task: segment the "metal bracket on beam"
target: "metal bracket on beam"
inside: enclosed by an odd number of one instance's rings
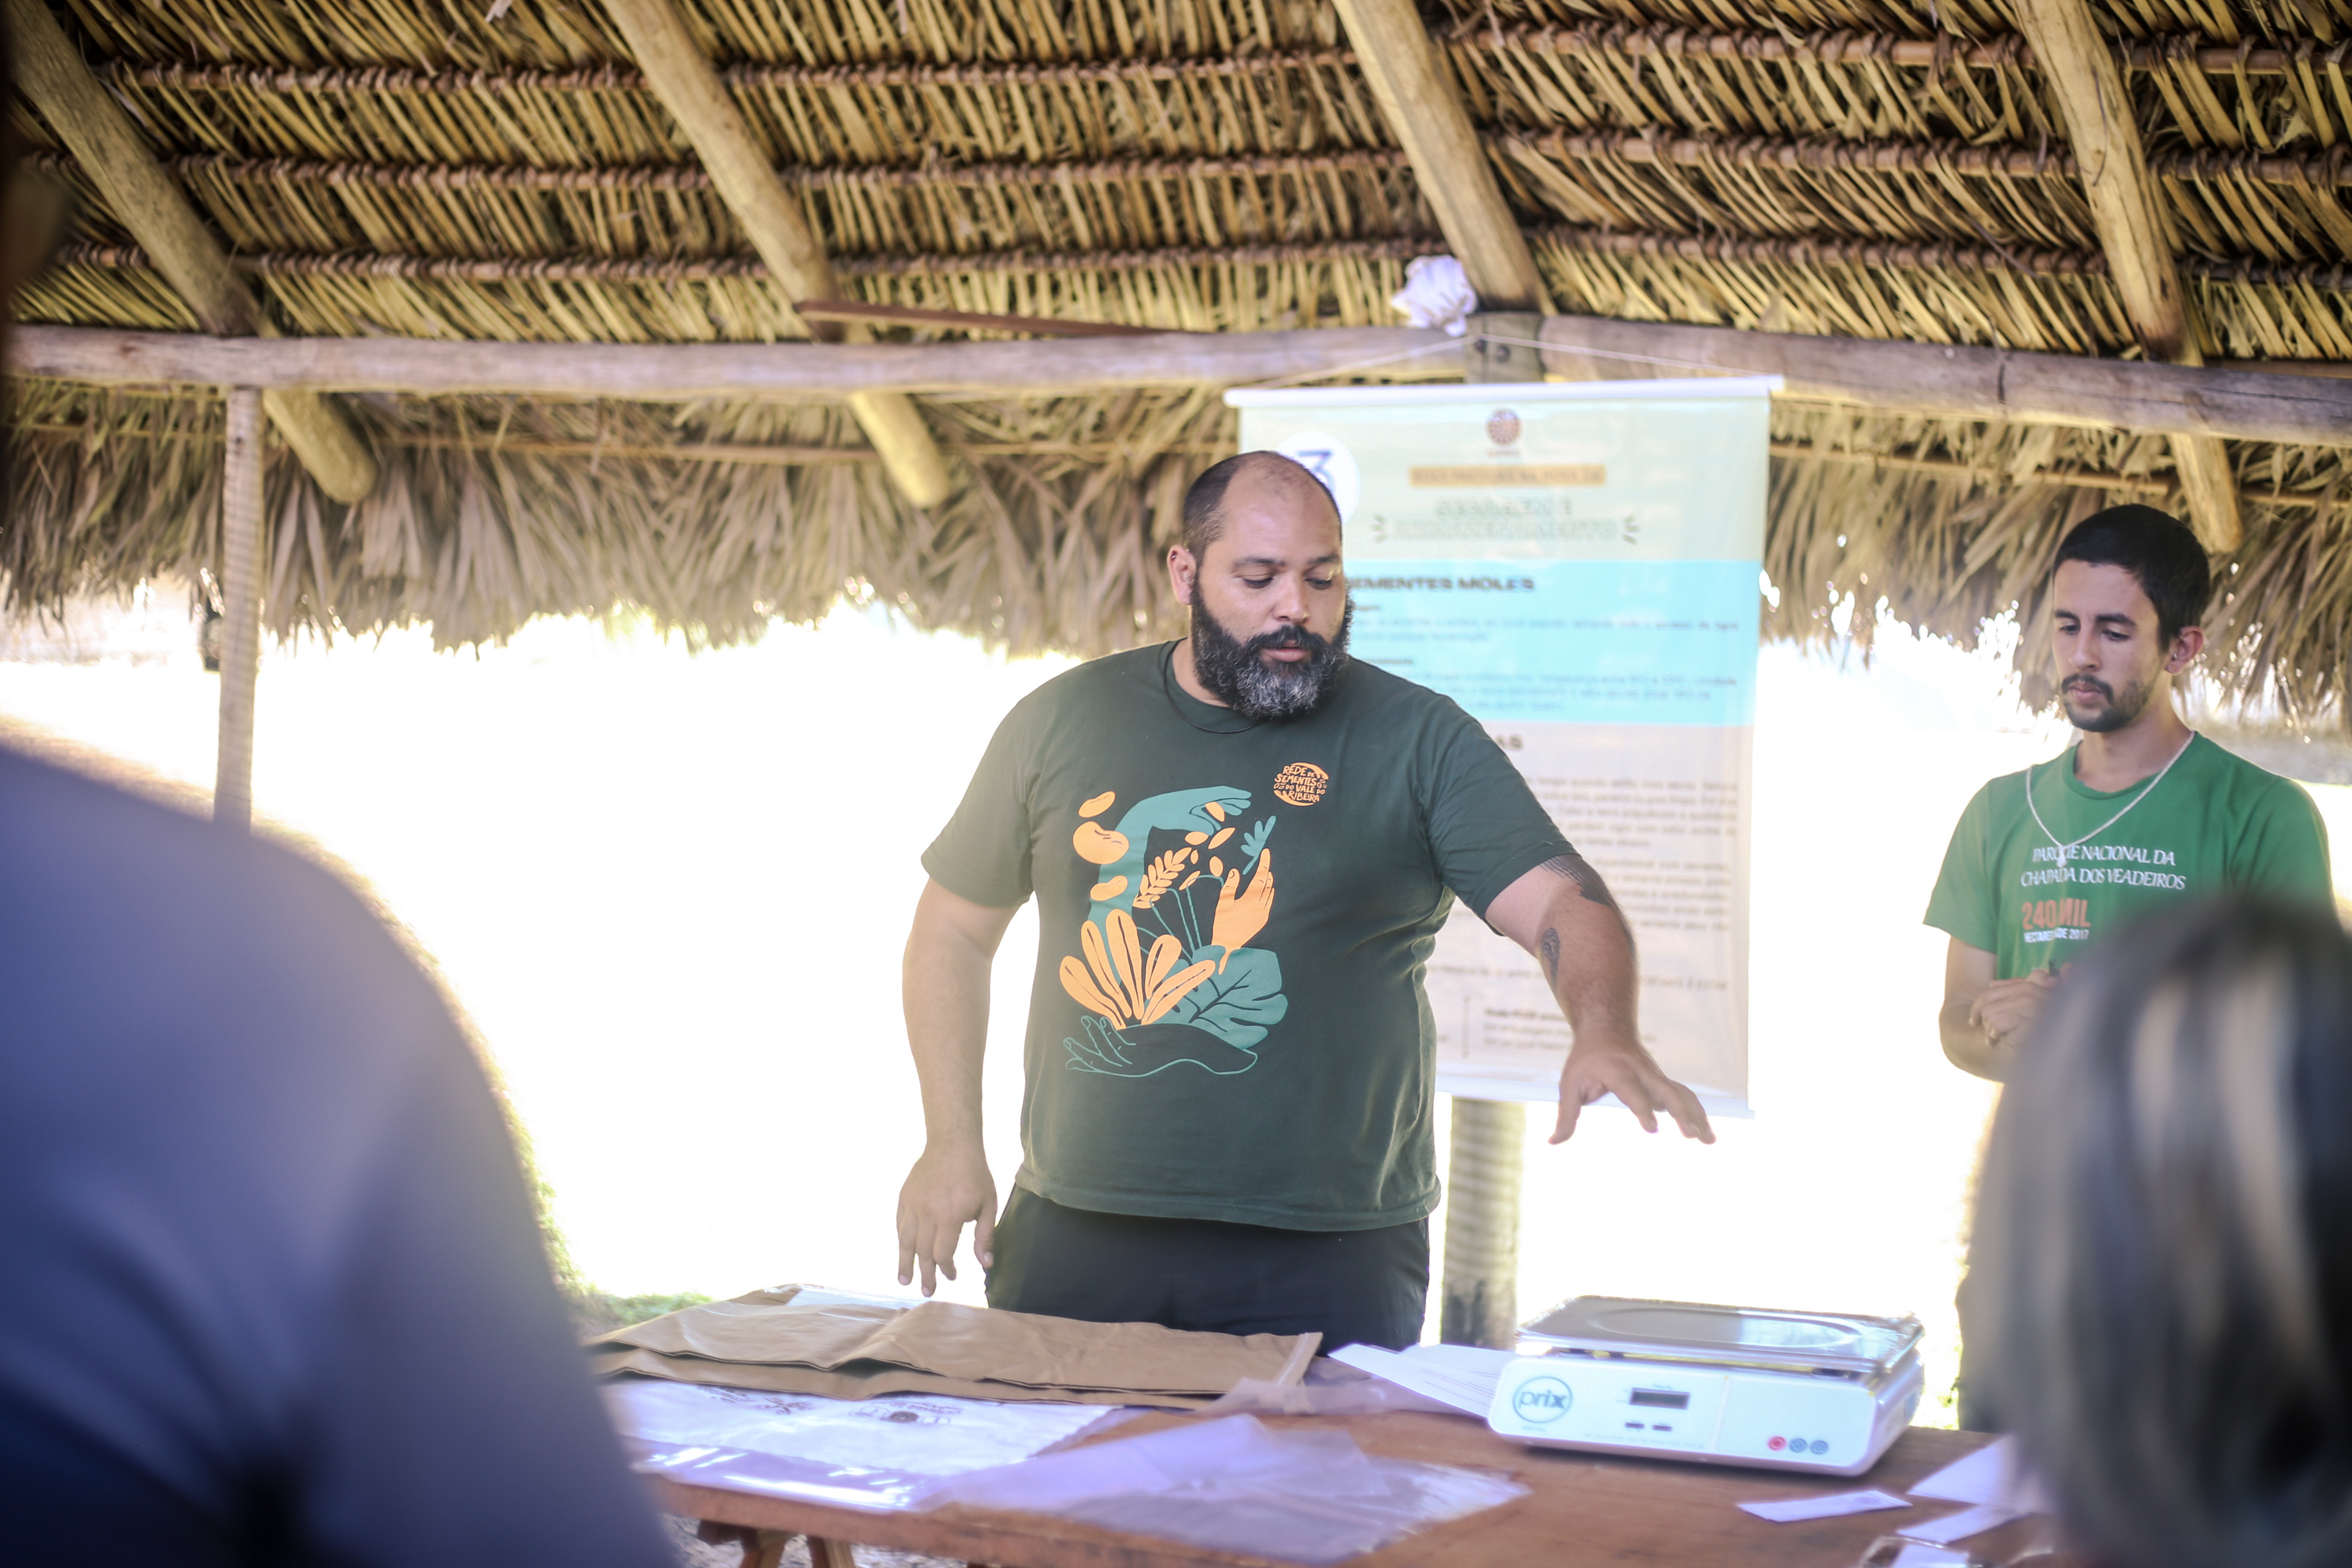
[[[1467,317],[1464,363],[1464,380],[1474,383],[1518,383],[1543,381],[1542,356],[1537,342],[1545,317],[1536,312],[1501,311],[1473,313]]]

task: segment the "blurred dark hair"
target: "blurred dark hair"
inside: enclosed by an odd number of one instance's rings
[[[2201,903],[2139,925],[2085,960],[2057,993],[2023,1051],[2000,1106],[1979,1188],[1970,1274],[1984,1308],[1977,1344],[1991,1404],[2053,1488],[2071,1531],[2111,1568],[2288,1568],[2352,1561],[2352,945],[2330,911],[2240,897]]]
[[[1224,527],[1223,498],[1232,481],[1245,472],[1261,471],[1265,477],[1286,488],[1303,485],[1329,500],[1329,492],[1311,470],[1286,456],[1268,450],[1252,450],[1222,460],[1201,474],[1188,489],[1182,507],[1182,544],[1197,560],[1203,559],[1208,546],[1223,534]]]
[[[2211,595],[2211,570],[2204,547],[2186,522],[2155,508],[2137,503],[2111,507],[2088,516],[2064,537],[2053,563],[2053,571],[2069,561],[2120,566],[2131,573],[2158,612],[2159,638],[2168,645],[2183,627],[2200,624]]]

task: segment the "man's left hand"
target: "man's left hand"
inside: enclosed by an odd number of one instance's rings
[[[1710,1144],[1716,1140],[1703,1106],[1687,1088],[1666,1076],[1647,1050],[1633,1040],[1598,1038],[1576,1042],[1562,1072],[1557,1126],[1549,1142],[1556,1145],[1569,1139],[1574,1131],[1583,1107],[1612,1092],[1634,1115],[1646,1132],[1657,1131],[1659,1109],[1672,1117],[1685,1136]]]

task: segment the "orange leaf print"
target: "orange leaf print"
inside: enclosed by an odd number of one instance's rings
[[[1117,898],[1125,890],[1128,885],[1128,879],[1124,875],[1098,884],[1090,889],[1089,896],[1092,900],[1102,901]]]
[[[1098,816],[1111,805],[1116,798],[1116,791],[1107,791],[1086,801],[1079,806],[1079,816],[1089,819]]]
[[[1149,1000],[1138,1023],[1151,1023],[1162,1016],[1186,994],[1215,972],[1217,965],[1204,960],[1169,977]]]
[[[1129,1011],[1139,1016],[1143,1010],[1147,994],[1144,983],[1144,967],[1137,929],[1131,917],[1124,910],[1113,910],[1106,920],[1108,952],[1115,972],[1130,1003]]]
[[[1227,826],[1210,838],[1207,847],[1212,849],[1217,848],[1232,837],[1235,829],[1231,826]]]
[[[1220,822],[1224,821],[1225,814],[1223,806],[1218,802],[1213,800],[1203,803],[1203,809],[1214,819]]]
[[[1200,846],[1207,841],[1208,834],[1201,832],[1191,832],[1186,835],[1185,842],[1191,846]]]
[[[1102,994],[1113,1001],[1110,1016],[1120,1019],[1128,1016],[1128,1010],[1120,1000],[1121,990],[1105,947],[1103,937],[1090,920],[1082,925],[1080,931],[1081,947],[1094,984]]]
[[[1124,1022],[1127,1016],[1124,1007],[1096,986],[1084,965],[1075,957],[1066,956],[1060,962],[1059,977],[1066,991],[1082,1006],[1118,1022]]]
[[[1160,936],[1153,944],[1148,956],[1145,972],[1146,994],[1155,992],[1181,955],[1181,943],[1172,934]]]
[[[1186,849],[1171,849],[1151,863],[1142,879],[1132,905],[1135,910],[1148,910],[1165,893],[1186,864],[1195,858],[1192,851]]]

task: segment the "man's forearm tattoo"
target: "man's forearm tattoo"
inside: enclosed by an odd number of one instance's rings
[[[1575,883],[1583,900],[1603,906],[1615,916],[1630,947],[1634,942],[1632,928],[1598,870],[1581,857],[1573,852],[1544,861],[1540,868]],[[1558,932],[1548,929],[1540,941],[1548,976],[1556,969],[1559,948]]]

